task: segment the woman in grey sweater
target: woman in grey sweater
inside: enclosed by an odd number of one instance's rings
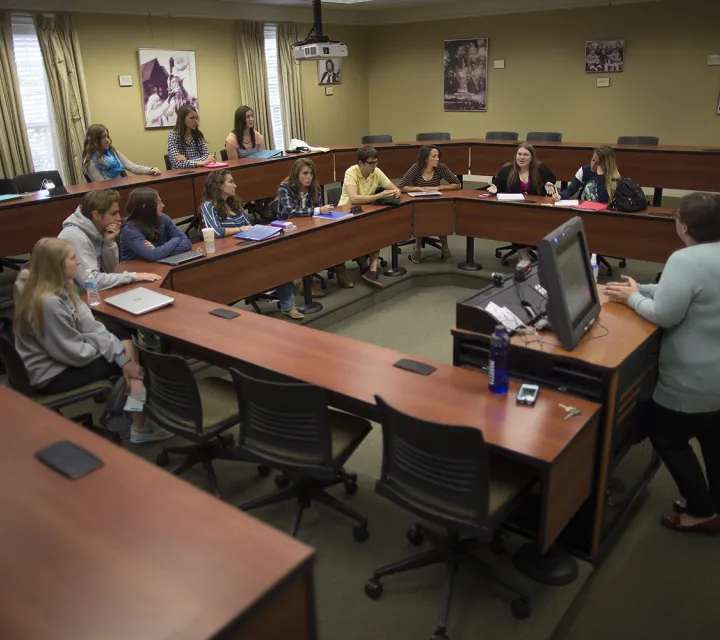
[[[125,173],[152,175],[160,175],[160,170],[155,167],[147,167],[135,164],[114,148],[107,128],[103,125],[98,124],[90,126],[86,134],[82,158],[83,168],[88,180],[92,182],[112,179],[123,177]]]
[[[129,335],[118,328],[116,336],[101,323],[95,320],[89,308],[78,296],[73,280],[77,277],[80,262],[71,244],[64,240],[55,238],[44,238],[35,243],[26,277],[16,283],[14,328],[16,349],[26,368],[31,385],[43,394],[58,394],[122,374],[130,393],[142,401],[144,396],[143,371],[138,364],[133,343]],[[172,436],[167,431],[146,425],[143,413],[134,413],[131,441],[137,443],[164,439]]]
[[[663,516],[662,524],[677,531],[720,534],[720,194],[693,193],[684,197],[675,218],[676,231],[686,247],[675,252],[668,260],[658,285],[638,285],[632,278],[624,277],[624,282],[609,284],[605,290],[612,301],[627,304],[640,315],[663,328],[657,385],[654,391],[650,439],[675,481],[684,499],[674,502],[675,514]],[[698,439],[706,466],[707,481],[690,444],[692,438]]]

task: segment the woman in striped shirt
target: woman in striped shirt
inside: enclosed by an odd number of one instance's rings
[[[197,111],[188,104],[183,104],[178,111],[175,129],[168,134],[168,153],[172,169],[201,167],[216,161],[215,157],[209,153],[205,139],[199,128],[199,117]]]
[[[435,146],[424,145],[420,148],[417,162],[406,172],[399,185],[402,191],[406,193],[419,191],[454,190],[461,188],[459,180],[445,165],[440,162],[440,149]],[[415,264],[419,264],[421,258],[422,238],[417,238],[414,250],[410,256],[410,260]],[[442,253],[441,257],[444,262],[449,262],[453,259],[447,243],[447,236],[440,236],[442,247]],[[440,184],[444,179],[447,184]]]

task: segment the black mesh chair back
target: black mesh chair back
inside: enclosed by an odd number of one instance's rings
[[[490,131],[486,133],[485,138],[487,140],[503,140],[516,141],[520,138],[518,132],[500,131]]]
[[[340,199],[342,192],[342,187],[335,187],[331,188],[325,188],[325,203],[330,204],[337,205]]]
[[[19,194],[18,189],[16,184],[14,180],[10,179],[0,179],[0,195],[10,195]]]
[[[16,350],[14,344],[6,337],[0,337],[0,354],[7,376],[7,382],[10,387],[26,396],[31,397],[39,394],[31,385],[27,371],[21,357]]]
[[[196,380],[187,362],[180,355],[165,354],[147,350],[136,342],[137,347],[145,373],[144,380],[147,392],[145,410],[160,426],[173,425],[173,432],[184,429],[198,434],[202,433],[203,417],[202,404]]]
[[[224,147],[220,152],[221,160],[225,162],[229,161],[228,160],[228,154],[226,149]]]
[[[295,467],[299,465],[318,466],[329,465],[332,460],[332,444],[327,412],[327,398],[324,390],[305,383],[273,381],[274,373],[257,371],[263,378],[252,377],[235,369],[230,369],[237,390],[242,430],[239,446],[268,461],[273,468],[281,468],[284,462]]]
[[[441,425],[408,416],[393,408],[376,396],[383,432],[383,453],[381,477],[376,486],[377,492],[416,514],[437,524],[476,535],[488,515],[490,475],[488,453],[482,432],[477,428]]]
[[[636,145],[642,145],[659,146],[659,137],[649,136],[622,136],[617,138],[617,144]]]
[[[172,169],[169,154],[165,154],[164,156],[164,160],[167,171],[168,170]]]
[[[562,142],[562,133],[558,132],[529,132],[526,137],[526,141],[530,142],[534,141],[539,142]]]
[[[55,170],[50,171],[44,171],[26,174],[21,174],[15,177],[14,181],[19,193],[26,193],[39,191],[45,188],[42,183],[48,179],[57,187],[63,186],[63,182],[59,172]]]
[[[431,132],[427,133],[418,133],[416,136],[416,141],[420,141],[451,140],[451,134],[448,132]]]
[[[362,144],[385,143],[393,142],[392,136],[385,134],[380,134],[376,135],[367,135],[362,137]]]

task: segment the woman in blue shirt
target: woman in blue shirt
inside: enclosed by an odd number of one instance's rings
[[[163,213],[164,205],[155,189],[141,188],[131,192],[127,205],[127,217],[123,224],[120,236],[121,244],[121,262],[139,258],[152,262],[190,250],[192,246],[188,237],[180,231],[169,217]]]
[[[236,197],[236,185],[230,170],[215,170],[210,172],[204,186],[203,193],[204,201],[200,208],[200,212],[204,226],[213,229],[217,238],[230,236],[248,229],[252,226],[246,216],[240,199]],[[304,318],[304,314],[299,311],[295,305],[295,295],[293,283],[289,282],[275,287],[275,293],[279,300],[282,312],[293,319],[299,320]]]
[[[160,175],[159,169],[155,167],[147,167],[135,164],[114,148],[108,129],[103,125],[98,124],[89,126],[85,139],[82,160],[84,173],[90,182],[113,179],[120,177],[124,177],[127,173],[151,175]]]

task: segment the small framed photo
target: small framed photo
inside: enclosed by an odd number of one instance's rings
[[[585,73],[599,73],[620,72],[624,72],[625,52],[625,40],[598,40],[594,41],[586,41],[585,52]]]
[[[328,59],[318,60],[317,72],[318,74],[318,85],[339,85],[342,81],[342,58],[334,58]]]

